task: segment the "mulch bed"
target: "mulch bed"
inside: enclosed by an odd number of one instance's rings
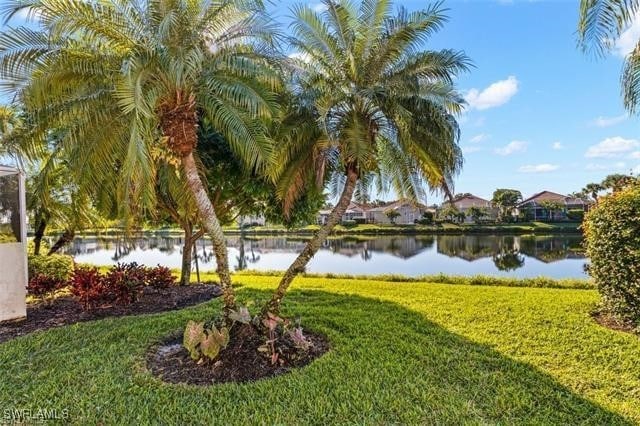
[[[214,285],[191,285],[189,286],[173,286],[163,289],[145,288],[138,301],[129,305],[107,305],[84,311],[81,304],[71,296],[63,296],[56,299],[50,304],[40,303],[27,305],[27,319],[19,321],[0,323],[0,343],[32,332],[87,321],[105,318],[155,313],[179,309],[205,302],[220,295],[220,288]]]
[[[246,383],[287,373],[293,369],[303,367],[321,356],[329,350],[329,342],[325,336],[305,330],[304,334],[313,345],[306,351],[298,350],[284,339],[278,345],[281,361],[273,365],[268,355],[258,351],[258,347],[264,345],[266,338],[253,327],[246,325],[232,327],[230,343],[214,361],[209,360],[197,362],[190,358],[188,351],[182,346],[182,335],[175,335],[150,349],[147,358],[147,367],[151,373],[165,382],[176,384],[209,385],[229,382]]]
[[[638,329],[630,322],[622,321],[614,316],[606,312],[600,311],[596,311],[591,314],[593,319],[602,326],[613,330],[626,332],[640,336],[638,333]]]

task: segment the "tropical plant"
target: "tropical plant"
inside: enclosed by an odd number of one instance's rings
[[[402,214],[395,209],[391,208],[384,211],[385,216],[389,219],[392,224],[395,224],[395,220]]]
[[[476,224],[479,224],[482,220],[483,219],[489,216],[489,212],[486,208],[476,207],[477,206],[473,206],[468,209],[467,214]]]
[[[636,182],[636,178],[630,175],[618,174],[612,174],[605,177],[601,184],[602,188],[610,190],[615,193]]]
[[[549,220],[553,220],[557,219],[556,214],[560,212],[564,209],[564,205],[558,201],[552,200],[544,200],[540,202],[540,206],[547,211]]]
[[[591,52],[598,56],[604,56],[613,50],[616,46],[616,42],[625,30],[634,24],[640,10],[640,1],[636,0],[581,0],[578,27],[578,38],[579,44],[585,52]],[[624,62],[621,78],[623,100],[625,108],[631,113],[636,113],[640,100],[640,40],[635,43],[634,49],[626,55]]]
[[[502,222],[506,218],[510,217],[512,211],[514,210],[518,203],[522,201],[522,195],[520,191],[512,189],[496,189],[493,194],[492,202],[499,208],[500,215],[499,218]]]
[[[602,184],[598,183],[589,183],[584,187],[583,192],[590,195],[591,199],[596,202],[598,201],[599,193],[605,189]]]
[[[423,198],[425,182],[432,189],[441,189],[450,194],[452,178],[462,167],[462,154],[458,145],[459,131],[454,115],[462,111],[464,102],[454,87],[454,76],[469,69],[469,60],[463,53],[447,50],[433,51],[423,50],[424,44],[447,20],[439,4],[414,13],[401,8],[395,16],[391,13],[392,3],[386,0],[363,0],[359,7],[348,0],[323,0],[324,12],[318,12],[305,5],[294,6],[291,45],[295,51],[292,61],[295,70],[292,81],[294,98],[281,127],[283,149],[279,157],[291,161],[280,172],[279,194],[287,207],[310,186],[323,184],[329,175],[332,191],[338,199],[325,224],[313,237],[287,270],[262,314],[279,311],[281,301],[294,278],[301,273],[345,212],[356,191],[364,199],[370,185],[377,181],[378,189],[391,188],[402,198]]]
[[[11,0],[3,3],[2,11],[6,19],[25,9],[36,22],[32,25],[6,29],[0,36],[0,77],[4,89],[13,92],[37,119],[33,134],[43,136],[50,129],[64,129],[60,141],[68,147],[71,170],[82,185],[98,186],[117,196],[122,215],[129,218],[154,209],[157,158],[166,158],[176,164],[192,195],[203,225],[213,239],[226,313],[235,305],[224,238],[221,226],[202,180],[194,150],[197,142],[198,123],[204,116],[226,139],[248,168],[262,168],[271,158],[272,144],[265,134],[265,120],[273,116],[277,109],[274,92],[280,85],[279,75],[268,60],[273,42],[273,28],[266,18],[260,0],[216,1],[212,2],[160,0],[86,2],[74,0]]]
[[[442,220],[450,222],[454,222],[458,221],[461,212],[464,215],[464,214],[457,209],[454,205],[447,203],[443,208],[438,211],[438,218]]]

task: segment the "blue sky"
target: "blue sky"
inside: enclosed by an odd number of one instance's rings
[[[499,1],[445,1],[450,19],[444,29],[433,38],[428,49],[451,48],[465,51],[475,64],[475,69],[458,79],[458,86],[470,102],[468,111],[461,119],[462,134],[461,145],[465,152],[464,170],[456,182],[456,192],[469,192],[489,198],[495,188],[504,187],[519,189],[525,196],[546,189],[562,193],[577,191],[590,181],[599,181],[609,173],[629,171],[640,166],[640,137],[637,118],[625,115],[620,96],[619,79],[624,49],[628,49],[628,42],[640,38],[640,25],[634,25],[619,44],[619,50],[607,58],[598,60],[579,51],[576,46],[576,27],[578,16],[578,0],[534,1],[525,0]],[[395,1],[411,10],[424,7],[425,1]],[[288,13],[282,3],[274,10],[284,22]]]
[[[578,1],[566,0],[535,1],[531,0],[452,0],[444,2],[450,19],[444,29],[434,37],[427,49],[450,48],[464,50],[476,66],[470,73],[460,77],[457,83],[469,102],[468,110],[460,119],[463,129],[461,142],[465,155],[464,170],[456,181],[456,192],[469,192],[489,198],[495,188],[502,187],[519,189],[526,196],[544,189],[564,193],[580,190],[587,182],[599,181],[609,173],[640,172],[640,137],[637,118],[626,116],[620,97],[619,78],[624,52],[629,50],[630,42],[640,39],[640,19],[618,42],[619,49],[606,59],[597,60],[577,50],[575,32],[578,15]],[[289,22],[289,8],[294,1],[274,1],[270,8],[275,18],[285,25]],[[425,1],[395,1],[411,10],[425,6]],[[320,4],[311,2],[313,8]],[[428,202],[437,201],[433,196]]]

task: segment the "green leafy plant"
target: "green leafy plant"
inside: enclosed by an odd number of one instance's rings
[[[207,326],[202,322],[189,321],[185,329],[183,337],[183,345],[188,351],[192,359],[198,361],[204,358],[215,359],[219,354],[221,350],[227,347],[230,337],[228,328],[223,326],[218,329],[214,324]]]
[[[618,317],[640,324],[640,186],[632,186],[608,196],[600,197],[596,206],[587,213],[583,226],[586,240],[587,253],[591,261],[588,269],[589,273],[594,279],[601,295],[604,308]]]
[[[39,255],[30,255],[28,258],[28,273],[30,278],[35,277],[39,275],[43,275],[56,280],[66,283],[71,279],[74,271],[74,261],[71,256],[63,255],[51,255],[47,256]]]

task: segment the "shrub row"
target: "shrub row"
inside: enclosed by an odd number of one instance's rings
[[[58,255],[50,256],[29,256],[29,281],[27,289],[30,295],[45,300],[52,297],[56,291],[66,287],[70,287],[70,291],[86,309],[105,303],[116,304],[129,304],[137,301],[144,287],[165,288],[176,283],[175,279],[169,268],[159,266],[151,268],[140,265],[136,263],[117,264],[102,274],[96,267],[82,266],[75,266],[72,258],[68,256]]]
[[[103,303],[120,304],[129,304],[137,301],[144,287],[165,288],[176,283],[169,268],[159,266],[152,268],[142,266],[135,263],[117,264],[103,274],[95,267],[87,266],[80,266],[75,269],[71,284],[71,291],[78,299],[85,309],[91,308]]]

